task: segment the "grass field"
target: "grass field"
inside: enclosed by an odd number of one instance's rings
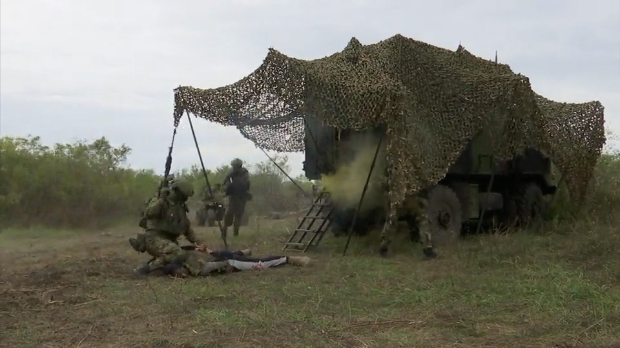
[[[545,233],[518,232],[508,235],[485,235],[468,237],[457,244],[439,249],[440,258],[430,261],[422,260],[420,248],[406,241],[397,242],[389,259],[376,257],[373,238],[354,238],[348,256],[340,256],[346,240],[327,237],[318,249],[307,254],[314,262],[307,268],[288,267],[231,274],[208,278],[180,280],[163,277],[136,278],[131,269],[147,259],[147,255],[134,253],[126,240],[138,230],[132,227],[95,231],[3,230],[0,234],[0,347],[283,347],[620,347],[620,218],[603,223],[583,222],[544,227]],[[255,254],[278,254],[295,220],[253,221],[233,243],[236,248],[252,247]],[[198,231],[216,246],[220,244],[214,229],[203,228]]]

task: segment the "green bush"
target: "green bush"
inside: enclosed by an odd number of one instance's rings
[[[135,170],[127,167],[126,161],[131,149],[126,146],[114,147],[104,138],[89,142],[81,141],[70,144],[57,144],[51,147],[42,145],[40,137],[17,138],[4,136],[0,141],[0,227],[44,225],[50,227],[98,227],[128,221],[136,221],[146,199],[154,195],[162,177],[151,170]],[[253,199],[248,205],[248,214],[266,215],[272,212],[289,212],[298,211],[309,205],[309,200],[269,159],[250,167]],[[601,156],[592,180],[586,204],[577,216],[600,219],[608,218],[620,205],[620,151],[611,151]],[[197,165],[174,173],[178,176],[192,181],[196,189],[196,194],[189,204],[191,208],[196,209],[206,185],[202,171]],[[554,201],[552,215],[556,220],[575,216],[568,194],[562,188]],[[221,183],[230,166],[223,166],[206,170],[211,184]],[[277,155],[274,160],[284,171],[289,172],[288,157]],[[311,190],[311,184],[302,177],[294,178],[308,194]]]
[[[81,141],[71,144],[57,144],[51,147],[42,145],[40,137],[17,138],[13,137],[2,137],[0,143],[0,227],[42,225],[52,227],[98,227],[125,221],[136,220],[145,200],[155,194],[161,179],[160,175],[150,170],[132,170],[125,165],[131,149],[126,146],[112,147],[106,137],[90,142]],[[268,160],[251,168],[253,201],[249,206],[250,213],[267,214],[272,210],[284,211],[299,207],[305,202],[299,199],[299,192]],[[192,201],[195,205],[204,186],[204,177],[198,167],[180,171],[175,175],[194,181],[197,193]],[[208,172],[211,183],[221,182],[229,168],[225,166]],[[288,170],[286,156],[275,159],[284,169]]]

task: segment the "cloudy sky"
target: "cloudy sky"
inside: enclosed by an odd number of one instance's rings
[[[569,102],[600,100],[605,106],[608,127],[620,134],[620,0],[476,0],[448,1],[284,0],[2,0],[0,10],[1,20],[0,133],[11,136],[40,135],[45,143],[63,142],[107,136],[116,146],[124,143],[134,149],[129,161],[133,167],[147,167],[162,170],[172,128],[173,88],[182,85],[209,88],[231,83],[250,73],[260,65],[270,46],[288,55],[304,59],[319,58],[343,49],[353,35],[365,44],[377,42],[397,33],[449,49],[455,49],[460,42],[475,55],[492,58],[496,49],[501,62],[510,64],[515,71],[529,76],[535,91],[551,99]],[[206,165],[217,166],[237,156],[249,162],[263,161],[265,156],[234,129],[199,120],[194,120]],[[187,120],[183,121],[177,140],[174,163],[177,168],[198,162]],[[302,154],[291,155],[294,174],[301,173]]]

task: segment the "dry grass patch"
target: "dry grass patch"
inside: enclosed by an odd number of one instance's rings
[[[348,256],[340,257],[345,240],[326,237],[319,250],[308,254],[316,260],[310,267],[302,269],[290,266],[257,272],[246,272],[203,279],[175,280],[164,277],[135,278],[130,270],[148,257],[132,251],[125,240],[136,231],[132,228],[92,232],[49,231],[42,229],[0,232],[2,276],[0,291],[1,345],[9,347],[341,347],[611,347],[620,336],[620,257],[614,247],[620,244],[620,235],[615,224],[582,223],[558,225],[546,234],[487,235],[470,237],[453,246],[441,249],[441,259],[423,262],[418,246],[402,241],[389,259],[381,259],[368,249],[374,238],[355,239]],[[294,221],[261,221],[259,229],[254,223],[233,241],[237,247],[251,246],[257,254],[278,253]],[[220,243],[214,229],[202,231],[214,245]]]

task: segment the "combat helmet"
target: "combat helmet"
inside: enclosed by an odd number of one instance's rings
[[[171,183],[171,187],[169,187],[173,190],[175,189],[177,190],[187,198],[193,197],[194,193],[194,189],[193,185],[189,182],[185,180],[179,179],[180,180],[175,180]]]
[[[237,158],[236,158],[231,161],[231,166],[234,168],[239,168],[243,165],[243,161],[241,159]]]

